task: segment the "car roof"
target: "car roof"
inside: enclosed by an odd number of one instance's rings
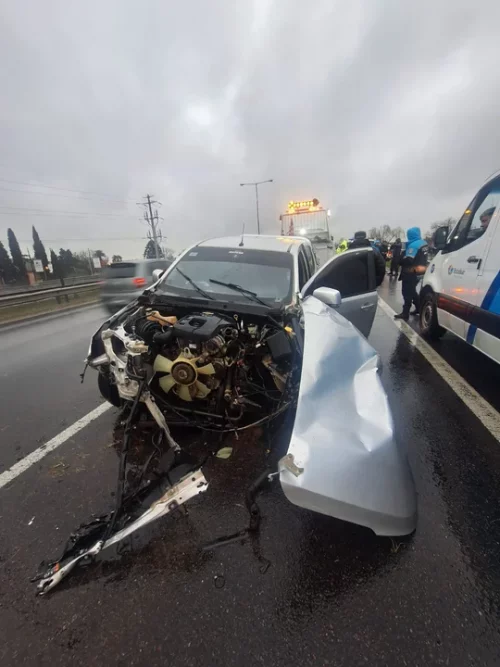
[[[111,262],[106,266],[118,266],[122,264],[137,264],[144,263],[146,264],[154,262],[162,261],[172,263],[173,260],[162,258],[137,258],[135,259],[125,259],[118,262]]]
[[[208,239],[196,244],[196,247],[237,248],[244,248],[252,250],[256,250],[280,252],[287,252],[294,255],[298,254],[299,248],[304,245],[312,245],[309,240],[301,236],[252,235],[246,234],[245,235],[222,237]]]

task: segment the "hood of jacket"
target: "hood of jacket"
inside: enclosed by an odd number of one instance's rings
[[[407,238],[409,243],[419,240],[421,240],[421,231],[419,227],[412,227],[407,230]]]

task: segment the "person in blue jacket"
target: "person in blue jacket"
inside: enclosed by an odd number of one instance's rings
[[[407,237],[408,241],[403,255],[400,261],[401,269],[401,273],[399,279],[402,283],[402,292],[404,303],[402,313],[395,315],[395,319],[402,319],[408,322],[412,302],[416,309],[410,314],[418,314],[419,310],[419,296],[416,289],[419,278],[425,272],[428,261],[428,246],[426,241],[421,238],[421,232],[419,227],[412,227],[407,230]]]

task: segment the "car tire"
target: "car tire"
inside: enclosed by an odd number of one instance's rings
[[[102,397],[109,402],[114,406],[118,408],[122,408],[122,402],[117,389],[116,385],[110,383],[109,374],[99,371],[98,378],[98,387]]]
[[[435,297],[432,292],[426,292],[421,299],[419,321],[420,319],[420,330],[423,337],[432,340],[436,340],[443,336],[447,331],[439,325],[437,317]]]

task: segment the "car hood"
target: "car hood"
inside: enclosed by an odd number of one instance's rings
[[[416,493],[413,479],[406,455],[395,439],[392,418],[386,395],[380,381],[377,354],[364,337],[344,318],[311,295],[302,302],[305,334],[302,373],[295,422],[288,451],[297,467],[293,472],[284,467],[279,474],[284,494],[292,503],[308,509],[371,528],[376,534],[393,536],[409,534],[416,528]]]

